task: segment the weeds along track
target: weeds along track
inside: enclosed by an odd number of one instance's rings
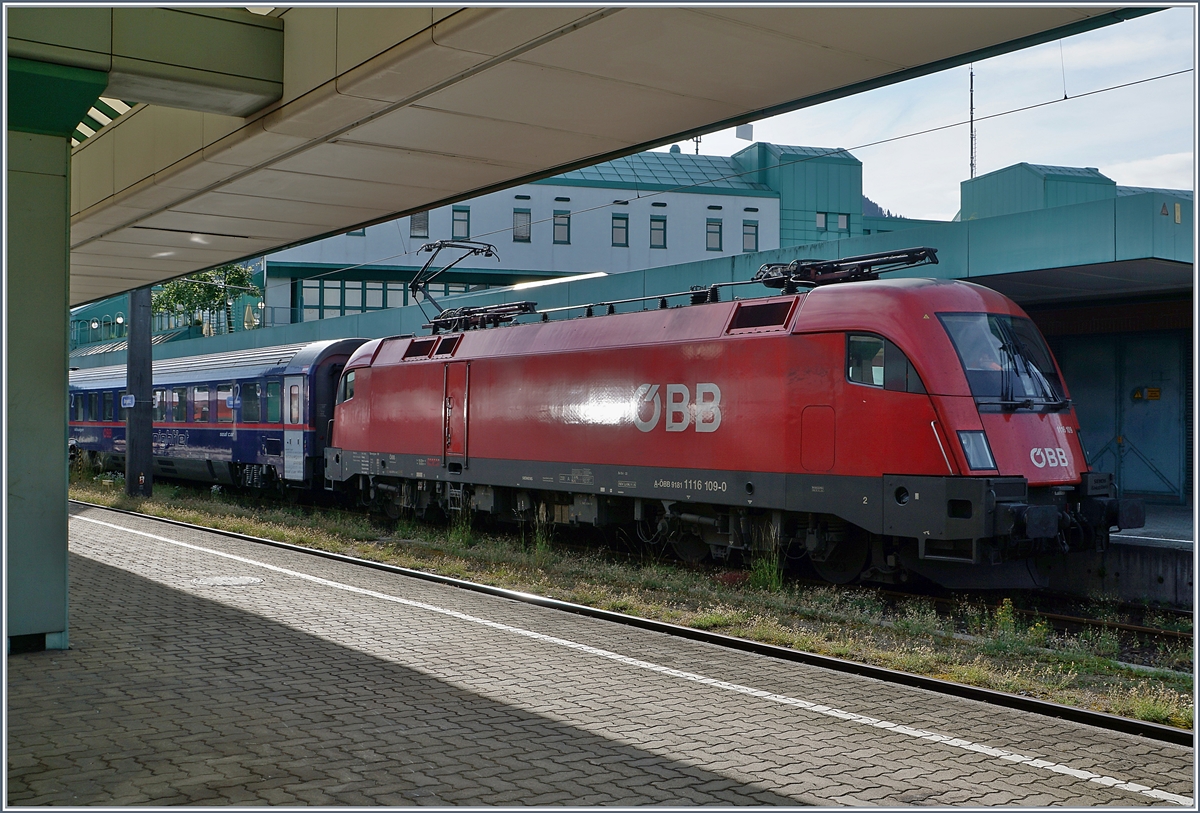
[[[71,500],[77,505],[216,534],[255,544],[277,547],[309,555],[496,596],[535,605],[738,650],[838,671],[979,701],[1182,745],[1192,745],[1194,736],[1190,730],[1047,701],[1035,697],[1005,692],[800,650],[761,641],[735,637],[693,627],[688,627],[495,586],[304,546],[77,500]]]

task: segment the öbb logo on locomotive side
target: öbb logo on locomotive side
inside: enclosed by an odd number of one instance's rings
[[[693,403],[689,387],[682,384],[666,384],[665,428],[666,432],[682,432],[694,423],[695,432],[707,433],[717,431],[722,420],[720,387],[713,383],[697,383],[695,387],[695,399]],[[664,411],[663,402],[659,384],[641,384],[635,392],[634,424],[641,432],[650,432],[657,426]]]
[[[1048,447],[1044,448],[1035,447],[1030,450],[1030,458],[1033,465],[1040,469],[1046,467],[1068,467],[1069,464],[1066,452],[1063,448]]]

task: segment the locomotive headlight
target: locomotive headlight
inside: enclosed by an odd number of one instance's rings
[[[997,469],[985,432],[981,431],[958,431],[958,435],[970,469],[975,470]]]

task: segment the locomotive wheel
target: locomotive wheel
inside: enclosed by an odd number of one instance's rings
[[[869,538],[865,532],[851,528],[847,532],[845,539],[838,544],[824,562],[811,560],[812,566],[821,578],[834,584],[847,584],[855,580],[866,567],[869,556]]]
[[[400,518],[401,514],[401,507],[397,502],[389,500],[383,504],[383,511],[388,518],[392,520],[396,520]]]
[[[680,559],[689,564],[698,564],[706,560],[710,554],[709,545],[700,537],[694,534],[688,534],[672,538],[671,543],[672,549]]]

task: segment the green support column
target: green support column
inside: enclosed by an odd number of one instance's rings
[[[69,284],[70,133],[106,86],[106,73],[11,58],[8,64],[8,171],[6,311],[3,318],[7,344],[7,431],[4,451],[7,457],[7,509],[5,513],[8,649],[63,649],[68,647],[67,566],[67,395]]]

